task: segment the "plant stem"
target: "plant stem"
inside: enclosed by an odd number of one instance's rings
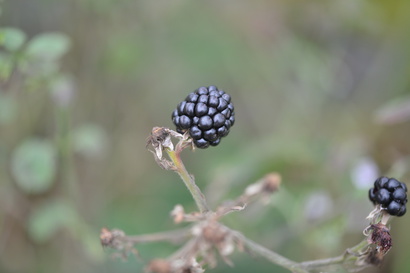
[[[367,240],[364,240],[355,246],[346,250],[345,253],[336,257],[323,259],[309,261],[301,262],[300,265],[304,268],[308,270],[310,270],[326,266],[338,264],[342,265],[343,264],[350,259],[355,259],[357,258],[360,251],[361,250],[368,245],[368,244]]]
[[[139,243],[156,242],[161,241],[178,242],[190,237],[191,233],[190,232],[191,228],[189,227],[190,228],[185,228],[177,230],[162,232],[150,234],[141,235],[127,236],[124,237],[124,241],[135,243]]]
[[[273,251],[268,249],[249,239],[239,232],[229,229],[234,236],[246,247],[253,253],[257,254],[265,258],[271,262],[275,264],[279,265],[295,273],[307,273],[309,272],[297,263],[282,256]]]
[[[230,231],[233,236],[253,253],[257,254],[265,258],[271,262],[275,264],[279,265],[295,273],[308,273],[312,270],[327,266],[334,265],[342,265],[349,260],[357,259],[359,255],[361,250],[368,245],[367,240],[364,240],[355,246],[346,250],[345,253],[336,257],[329,258],[317,260],[307,261],[299,263],[288,259],[269,249],[268,249],[249,239],[239,232],[225,227]]]
[[[174,151],[169,149],[165,149],[169,157],[173,163],[176,169],[175,172],[177,172],[185,184],[195,201],[197,206],[202,214],[209,211],[209,208],[206,201],[205,197],[199,188],[196,184],[193,177],[188,173],[182,161],[180,156],[180,152]]]

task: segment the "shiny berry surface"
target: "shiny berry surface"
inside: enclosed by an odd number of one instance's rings
[[[176,127],[176,130],[180,133],[188,132],[192,139],[196,147],[203,149],[207,148],[210,146],[216,146],[221,142],[221,138],[226,137],[229,133],[231,128],[235,122],[235,117],[234,106],[231,100],[231,96],[215,86],[211,86],[207,87],[201,87],[188,95],[184,101],[180,102],[172,113],[172,120]]]
[[[375,205],[378,204],[382,206],[390,215],[402,216],[406,213],[407,195],[407,186],[403,183],[394,178],[383,177],[379,177],[374,183],[374,187],[369,190],[369,198]]]

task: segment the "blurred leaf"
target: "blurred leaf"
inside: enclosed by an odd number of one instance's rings
[[[11,56],[8,55],[0,52],[0,80],[4,80],[9,78],[11,74],[12,70],[12,61]]]
[[[73,143],[75,151],[82,154],[92,156],[97,156],[103,153],[106,146],[106,138],[105,133],[99,125],[89,124],[76,129],[73,133]]]
[[[18,29],[14,28],[4,28],[0,29],[0,45],[3,45],[6,49],[10,51],[14,51],[18,50],[22,46],[26,39],[26,37],[25,33]]]
[[[16,100],[9,96],[4,95],[0,92],[0,125],[3,124],[7,124],[11,122],[13,120],[17,113],[17,104]]]
[[[75,210],[70,204],[60,200],[53,200],[45,203],[34,211],[29,220],[28,225],[28,231],[31,238],[37,242],[44,242],[48,240],[55,235],[56,232],[61,228],[70,226],[74,223],[78,221],[78,218]]]
[[[27,53],[29,56],[38,57],[43,59],[54,60],[58,59],[64,55],[69,49],[70,45],[70,39],[66,35],[59,33],[43,33],[45,34],[40,34],[34,37],[29,43],[27,47]]]
[[[12,164],[12,172],[19,187],[27,193],[41,193],[47,191],[52,185],[56,170],[56,151],[52,144],[48,140],[30,139],[21,144],[13,153]]]

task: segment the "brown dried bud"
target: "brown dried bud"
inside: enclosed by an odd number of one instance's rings
[[[104,227],[104,228],[101,229],[100,236],[100,240],[103,247],[111,245],[114,239],[114,236],[110,230]]]
[[[172,272],[172,268],[171,263],[163,259],[153,259],[149,264],[146,269],[148,272],[159,273],[170,273]]]
[[[224,241],[227,234],[226,230],[222,229],[224,228],[218,224],[214,222],[212,222],[203,228],[203,235],[204,239],[212,243],[213,244],[218,244]]]
[[[281,176],[277,173],[269,173],[271,174],[267,174],[263,179],[263,191],[270,193],[277,191],[281,183]]]

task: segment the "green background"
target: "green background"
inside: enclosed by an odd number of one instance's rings
[[[190,92],[201,86],[215,85],[231,94],[236,110],[236,124],[217,148],[183,152],[183,159],[214,207],[222,201],[238,196],[246,186],[273,170],[283,176],[282,190],[273,196],[270,204],[257,203],[224,219],[224,223],[283,255],[297,261],[335,256],[359,242],[372,206],[367,199],[367,190],[378,175],[394,176],[404,182],[410,181],[410,32],[409,1],[371,1],[359,0],[325,1],[279,0],[275,1],[211,0],[207,1],[169,0],[150,1],[126,0],[5,0],[0,5],[0,272],[142,272],[144,263],[155,257],[167,257],[177,248],[164,242],[138,246],[141,260],[131,257],[125,262],[110,258],[112,252],[99,246],[100,227],[119,228],[130,234],[141,234],[176,229],[168,214],[176,204],[182,204],[189,211],[195,210],[194,203],[176,174],[160,169],[144,145],[153,126],[173,127],[170,117],[173,109]],[[362,272],[408,272],[409,214],[392,222],[393,247],[381,268],[371,268]],[[236,252],[232,257],[235,267],[231,268],[221,262],[209,272],[288,272],[259,258]]]

